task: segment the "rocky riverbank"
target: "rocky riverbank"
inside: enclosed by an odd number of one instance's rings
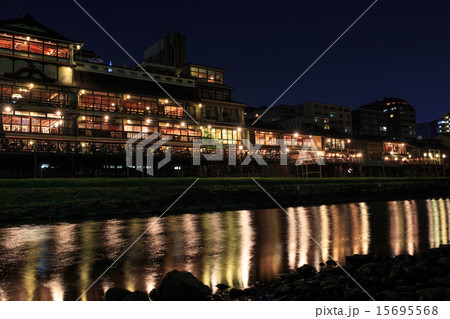
[[[341,300],[349,301],[374,299],[378,301],[450,300],[450,244],[438,248],[432,249],[413,255],[400,255],[393,258],[375,255],[355,255],[346,257],[346,264],[339,267],[332,261],[322,264],[319,273],[313,266],[305,265],[290,273],[283,275],[271,282],[259,282],[250,288],[242,289],[233,289],[223,284],[216,285],[219,291],[215,294],[211,294],[211,289],[188,272],[171,271],[165,276],[158,288],[151,291],[148,296],[145,292],[132,292],[114,287],[105,293],[105,300],[226,300],[270,300],[285,301],[292,300],[301,301],[314,300],[318,301]],[[354,282],[347,273],[351,275],[355,280]]]

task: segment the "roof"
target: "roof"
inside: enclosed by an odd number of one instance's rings
[[[153,81],[135,79],[84,71],[77,71],[75,68],[74,77],[74,81],[78,87],[85,89],[89,89],[107,92],[123,93],[135,95],[153,96],[158,97],[167,98],[167,94]],[[178,85],[168,84],[165,83],[160,85],[176,100],[199,102],[201,101],[196,88]]]
[[[70,40],[64,36],[46,26],[39,23],[30,15],[26,15],[25,17],[15,19],[3,20],[0,21],[0,30],[2,31],[19,33],[46,39],[56,40],[59,41],[73,43],[81,43],[78,41],[74,41]]]

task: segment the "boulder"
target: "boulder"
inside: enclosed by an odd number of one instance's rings
[[[211,294],[211,289],[205,285],[189,272],[174,270],[165,275],[158,289],[156,289],[150,293],[151,300],[172,301],[197,301],[208,300],[208,298]]]
[[[296,270],[298,274],[302,277],[309,277],[315,274],[316,273],[316,269],[313,266],[305,264]]]
[[[107,301],[123,301],[128,295],[132,294],[132,292],[128,290],[119,288],[111,288],[107,290],[104,296],[104,300]]]

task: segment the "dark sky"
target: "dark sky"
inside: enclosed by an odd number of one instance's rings
[[[269,105],[371,4],[374,0],[308,1],[189,1],[96,1],[78,0],[138,61],[142,59],[143,51],[163,34],[177,30],[187,36],[188,61],[196,63],[227,68],[225,82],[235,88],[234,98],[251,106]],[[278,103],[294,104],[314,100],[356,107],[384,97],[401,97],[416,108],[418,122],[435,119],[450,110],[450,0],[380,0],[375,5]],[[101,54],[106,62],[112,61],[118,65],[134,65],[126,56],[71,0],[47,1],[16,0],[7,4],[0,4],[0,19],[7,19],[30,13],[36,20],[72,39],[84,41],[85,47]]]

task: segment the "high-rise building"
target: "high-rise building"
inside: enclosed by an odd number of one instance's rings
[[[415,110],[410,104],[403,100],[398,98],[386,98],[382,101],[376,101],[370,104],[362,106],[358,109],[372,110],[384,113],[387,123],[387,137],[400,140],[416,140],[416,123]]]
[[[360,109],[352,111],[352,118],[353,134],[361,136],[373,136],[386,137],[388,124],[387,123],[387,119],[384,112],[378,110],[374,110],[361,108]]]
[[[297,105],[281,105],[273,107],[262,116],[261,115],[266,109],[266,107],[262,107],[252,110],[248,110],[249,119],[253,118],[255,119],[261,116],[261,121],[266,123],[277,122],[285,128],[290,130],[299,128],[302,126],[316,126],[325,130],[332,130],[347,134],[352,134],[352,124],[350,107],[326,103],[312,101]]]

